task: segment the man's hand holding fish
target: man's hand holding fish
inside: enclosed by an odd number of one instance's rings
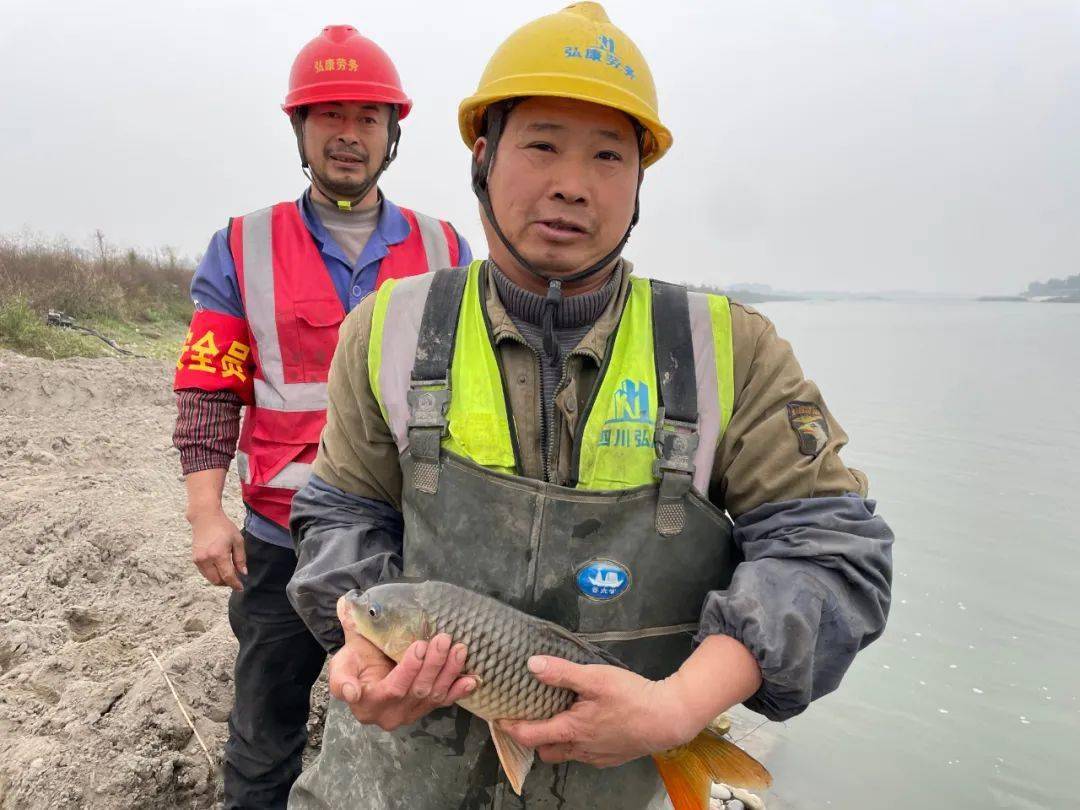
[[[440,634],[429,641],[414,641],[398,665],[356,631],[346,603],[342,600],[338,606],[338,612],[345,635],[345,645],[331,658],[328,672],[330,693],[336,698],[345,701],[358,721],[375,725],[387,731],[413,723],[436,708],[448,706],[472,692],[476,685],[474,677],[460,677],[466,658],[466,647],[461,644],[453,645],[449,635]]]
[[[661,681],[652,681],[620,667],[595,664],[582,665],[551,656],[532,656],[528,668],[541,683],[572,690],[578,697],[570,708],[546,720],[500,723],[507,733],[523,747],[535,749],[543,761],[553,763],[575,760],[599,767],[613,767],[639,757],[674,748],[690,741],[718,715],[752,695],[761,683],[758,665],[745,648],[728,637],[716,636],[706,639],[675,674]],[[726,672],[728,677],[718,680],[712,672]]]

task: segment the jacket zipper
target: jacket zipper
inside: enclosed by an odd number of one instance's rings
[[[548,432],[546,446],[543,441],[541,447],[543,480],[548,483],[556,483],[552,461],[556,440],[561,431],[561,418],[554,401],[566,386],[566,375],[571,358],[575,356],[586,356],[582,352],[572,351],[565,356],[561,368],[560,379],[553,394],[552,413],[552,424],[548,425]],[[537,398],[537,423],[543,428],[544,409],[541,365],[542,361],[539,353],[523,339],[513,334],[507,334],[506,337],[527,348],[534,357],[537,380],[540,384],[540,394]]]
[[[539,355],[523,338],[511,333],[507,333],[505,337],[525,347],[533,355],[538,380],[541,372]],[[543,414],[542,385],[541,388],[541,396],[537,398],[537,424],[543,427]],[[541,449],[542,457],[542,469],[546,481],[547,469],[547,465],[546,458],[543,457],[544,449],[542,445]],[[508,409],[510,404],[508,397],[507,403]]]
[[[570,360],[576,353],[572,351],[565,356],[561,368],[560,378],[553,392],[552,411],[552,423],[549,427],[547,450],[544,455],[545,473],[545,480],[550,483],[558,483],[555,479],[555,471],[552,466],[552,459],[558,438],[561,434],[561,416],[555,402],[566,386],[566,376]]]

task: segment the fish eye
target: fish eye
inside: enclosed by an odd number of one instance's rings
[[[381,610],[380,606],[376,603],[371,603],[368,608],[368,613],[370,617],[374,619],[378,619],[381,614]]]

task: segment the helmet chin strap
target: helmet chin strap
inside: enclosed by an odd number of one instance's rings
[[[640,188],[644,173],[639,167],[639,172],[633,216],[625,233],[616,246],[600,259],[584,268],[567,275],[557,277],[538,268],[522,256],[506,236],[499,225],[492,206],[488,182],[493,159],[503,132],[506,119],[518,99],[492,105],[485,114],[486,120],[485,136],[487,140],[483,163],[473,160],[472,165],[472,187],[482,206],[488,220],[500,241],[520,267],[535,277],[548,283],[548,288],[544,303],[543,322],[544,350],[551,360],[551,364],[557,366],[560,360],[560,349],[554,333],[554,324],[563,299],[562,288],[564,284],[576,282],[593,276],[607,267],[614,259],[618,258],[639,218]],[[638,136],[639,158],[642,144],[642,130],[635,120],[635,130]]]
[[[390,106],[387,147],[383,161],[375,173],[362,184],[360,192],[349,199],[343,199],[338,195],[333,193],[317,180],[309,165],[304,145],[304,128],[307,115],[306,109],[302,108],[295,110],[290,117],[296,137],[301,163],[302,171],[311,184],[328,199],[333,200],[339,209],[346,212],[350,211],[366,197],[382,175],[397,156],[401,133],[399,125],[399,107],[395,104]]]

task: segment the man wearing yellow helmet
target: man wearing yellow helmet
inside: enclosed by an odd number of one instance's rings
[[[713,717],[740,702],[772,719],[789,718],[838,685],[856,652],[882,633],[889,604],[892,534],[867,497],[867,478],[839,460],[846,437],[767,319],[728,299],[637,276],[620,254],[636,222],[643,170],[662,156],[673,140],[659,118],[653,81],[642,55],[596,3],[580,3],[519,28],[494,54],[475,94],[460,105],[460,131],[473,153],[473,187],[481,204],[491,257],[467,267],[387,284],[346,319],[333,365],[328,418],[311,482],[294,499],[291,526],[300,558],[288,592],[299,614],[329,651],[332,700],[320,759],[294,787],[289,807],[439,808],[456,807],[661,807],[665,790],[647,756],[693,740]],[[535,678],[578,693],[573,708],[549,720],[490,727],[451,705],[477,687],[462,640],[439,635],[410,649],[397,665],[357,633],[337,597],[401,574],[449,581],[489,595],[590,638],[617,655],[632,671],[535,655],[528,663]],[[678,810],[708,806],[707,776],[702,770],[693,789],[671,796]],[[556,769],[527,769],[534,750]]]

